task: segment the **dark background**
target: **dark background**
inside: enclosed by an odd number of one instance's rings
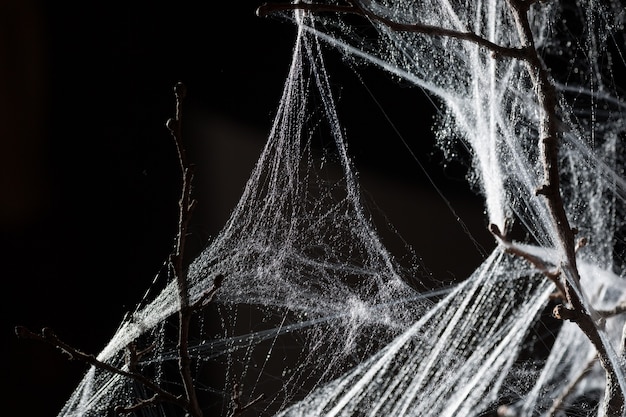
[[[188,140],[191,158],[200,167],[196,194],[201,204],[192,222],[191,251],[196,251],[218,232],[238,198],[268,133],[288,69],[295,30],[291,23],[255,17],[256,1],[200,2],[193,6],[180,2],[157,2],[116,5],[109,2],[68,3],[7,0],[0,3],[0,228],[3,293],[1,339],[4,347],[2,405],[4,415],[51,416],[57,413],[80,380],[86,366],[71,362],[47,345],[16,339],[12,328],[18,324],[37,330],[47,325],[70,344],[96,354],[110,338],[125,313],[139,301],[171,249],[176,227],[179,181],[174,146],[164,123],[174,112],[173,84],[180,79],[189,89],[187,108],[195,127]],[[333,51],[328,54],[333,85],[340,97],[339,110],[348,133],[350,149],[373,211],[384,214],[416,251],[435,280],[463,279],[481,260],[480,255],[367,92]],[[462,165],[443,168],[430,131],[435,109],[419,90],[393,81],[379,70],[363,70],[365,82],[474,236],[487,247],[493,243],[486,232],[480,199],[467,189]]]

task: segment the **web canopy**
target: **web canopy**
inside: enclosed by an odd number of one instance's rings
[[[240,200],[223,229],[191,265],[187,275],[191,303],[200,298],[219,273],[226,276],[190,349],[198,365],[194,375],[208,410],[228,416],[233,392],[243,402],[265,395],[248,410],[249,415],[308,416],[477,416],[497,409],[518,416],[549,415],[556,399],[568,390],[564,381],[579,381],[561,404],[572,415],[597,415],[605,378],[592,346],[575,324],[567,322],[547,338],[540,335],[541,317],[555,289],[553,283],[527,263],[498,246],[471,276],[453,286],[422,292],[411,286],[419,272],[402,266],[384,246],[362,200],[357,177],[349,155],[323,58],[326,45],[339,49],[353,63],[376,66],[419,87],[439,100],[442,110],[436,133],[444,150],[462,144],[474,160],[470,181],[484,198],[489,223],[521,235],[523,248],[556,266],[563,255],[547,204],[535,191],[542,183],[543,168],[538,149],[539,112],[533,87],[523,63],[510,58],[494,56],[490,50],[465,40],[397,31],[375,20],[376,37],[367,39],[343,16],[297,11],[285,16],[299,27],[289,73],[272,130]],[[597,310],[613,308],[624,301],[623,260],[624,179],[623,174],[624,103],[607,56],[625,62],[613,49],[625,10],[617,3],[580,2],[576,4],[535,4],[529,12],[536,45],[548,63],[568,63],[569,70],[552,71],[559,93],[559,116],[562,123],[559,162],[567,217],[590,242],[578,254],[581,286],[588,304]],[[124,368],[125,349],[132,343],[155,346],[140,364],[143,371],[164,387],[175,387],[176,344],[171,331],[179,304],[174,280],[152,299],[145,300],[127,317],[97,359]],[[519,41],[506,1],[363,1],[370,12],[396,22],[415,22],[476,34],[502,46],[516,46]],[[94,368],[89,371],[59,416],[108,416],[117,405],[130,406],[150,393],[138,382]],[[623,369],[622,316],[609,317],[602,328],[603,339],[614,361]],[[167,404],[137,410],[136,415],[173,415]],[[551,339],[543,357],[531,353]],[[568,24],[568,19],[581,17],[584,23]]]

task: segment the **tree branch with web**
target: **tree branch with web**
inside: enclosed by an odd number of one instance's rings
[[[182,189],[178,205],[179,209],[178,228],[173,251],[169,258],[169,270],[176,283],[179,304],[178,315],[178,340],[177,347],[178,369],[184,391],[184,395],[178,395],[164,388],[138,370],[139,361],[154,348],[154,344],[138,351],[135,341],[126,347],[126,362],[124,367],[118,367],[100,360],[91,354],[87,354],[63,341],[50,328],[44,328],[39,335],[22,326],[15,326],[16,337],[44,342],[52,345],[68,355],[69,359],[80,361],[113,374],[128,378],[139,383],[154,393],[152,397],[141,399],[129,406],[116,406],[115,411],[120,414],[129,414],[163,402],[174,404],[193,417],[202,417],[203,413],[199,402],[191,369],[192,362],[189,351],[190,324],[194,314],[206,308],[222,285],[224,278],[222,274],[216,275],[211,286],[202,293],[194,303],[190,302],[185,261],[185,246],[189,223],[197,202],[192,197],[193,167],[188,161],[185,151],[182,128],[183,103],[186,95],[185,85],[179,82],[174,87],[176,101],[175,108],[175,116],[167,121],[166,125],[174,139],[182,178]]]
[[[507,400],[503,391],[519,391],[516,403],[527,390],[530,372],[543,399],[523,398],[525,416],[548,410],[550,398],[560,398],[558,408],[587,388],[580,380],[606,387],[605,414],[620,412],[620,374],[608,369],[606,380],[598,365],[590,377],[582,368],[593,353],[609,369],[616,356],[603,350],[610,327],[623,318],[607,319],[604,331],[600,319],[622,313],[623,308],[598,295],[601,285],[615,286],[607,264],[588,259],[606,247],[595,248],[599,233],[580,215],[594,190],[607,184],[579,178],[555,157],[560,153],[578,162],[584,158],[567,148],[573,138],[555,130],[556,111],[567,113],[558,105],[552,77],[540,56],[544,6],[529,9],[534,1],[460,3],[448,1],[346,2],[330,4],[263,5],[259,14],[297,9],[298,36],[283,96],[267,144],[227,225],[188,268],[184,258],[185,238],[195,203],[192,197],[193,167],[189,165],[182,144],[181,104],[185,95],[183,85],[176,86],[177,114],[167,124],[176,144],[183,179],[175,247],[168,261],[169,285],[123,323],[98,359],[72,348],[48,331],[40,335],[18,327],[18,335],[51,344],[93,366],[60,414],[67,416],[112,410],[117,403],[119,412],[166,412],[162,403],[173,403],[181,413],[197,417],[214,405],[201,409],[198,394],[215,395],[222,414],[323,415],[351,416],[356,413],[406,416],[475,415]],[[420,87],[437,94],[447,106],[438,135],[459,136],[474,158],[476,181],[483,188],[492,234],[499,245],[469,277],[443,293],[434,304],[405,285],[410,278],[385,248],[359,199],[360,195],[347,153],[320,45],[324,39],[348,54],[367,59]],[[543,369],[517,369],[520,351],[536,347],[537,341],[524,341],[538,324],[537,317],[555,286],[561,301],[553,315],[569,321],[554,338],[561,346],[551,349]],[[345,179],[329,186],[327,177],[301,142],[312,137],[312,123],[318,133],[332,135]],[[189,335],[194,313],[202,311],[220,288],[218,337],[189,344]],[[362,39],[362,32],[321,13],[356,15],[378,29],[382,42],[373,46]],[[192,373],[192,365],[204,366],[210,362],[224,368],[223,386],[201,385],[200,372]],[[509,239],[507,221],[514,212],[536,246]],[[583,243],[569,223],[572,218],[591,238],[591,246],[576,255]],[[258,405],[260,387],[267,391],[268,382],[281,384],[264,405]],[[179,345],[166,347],[166,326],[172,325]],[[173,375],[162,378],[166,362],[177,362]],[[296,356],[289,353],[291,332],[298,338]],[[579,274],[595,305],[597,312],[580,289]],[[146,348],[139,347],[145,335],[157,341]],[[222,269],[233,275],[222,288]],[[615,220],[616,214],[602,211],[603,219]],[[588,267],[600,271],[592,283]],[[132,390],[139,388],[141,400],[132,399]],[[156,372],[153,380],[139,370]],[[595,152],[595,144],[582,150]],[[277,310],[282,320],[276,328]]]
[[[453,39],[475,44],[491,52],[493,58],[504,57],[518,59],[524,63],[534,91],[539,112],[538,147],[543,170],[543,183],[536,191],[536,196],[542,196],[545,200],[557,238],[555,242],[565,257],[554,269],[550,269],[545,261],[523,250],[508,240],[494,224],[489,229],[508,252],[528,261],[554,283],[566,302],[555,309],[555,317],[575,322],[595,348],[600,362],[606,373],[605,397],[601,405],[605,414],[613,416],[622,415],[625,407],[625,395],[619,382],[620,374],[605,345],[596,323],[596,313],[589,310],[580,285],[580,275],[575,254],[581,242],[576,240],[576,231],[570,224],[561,193],[558,156],[560,146],[557,115],[558,103],[555,85],[537,49],[528,14],[531,7],[538,0],[507,0],[508,10],[514,21],[519,43],[517,47],[500,45],[472,32],[455,30],[426,24],[399,22],[378,14],[371,10],[369,1],[348,0],[341,4],[307,3],[279,4],[271,3],[260,6],[257,10],[258,16],[267,16],[275,12],[294,11],[314,13],[331,13],[356,15],[385,26],[393,31],[408,32]]]

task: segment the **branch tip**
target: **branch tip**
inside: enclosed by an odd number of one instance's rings
[[[14,331],[17,337],[20,338],[29,338],[29,337],[32,333],[26,327],[19,325],[17,326],[15,326]]]
[[[255,15],[258,17],[266,17],[270,11],[267,3],[265,3],[261,5],[255,10]]]
[[[44,327],[41,333],[44,338],[49,339],[56,339],[56,335],[52,329],[53,328],[48,327]]]
[[[187,91],[186,86],[180,81],[175,84],[174,89],[175,95],[178,100],[183,100],[186,96]]]
[[[501,239],[503,238],[503,236],[501,232],[499,227],[496,224],[492,223],[491,223],[488,228],[491,233],[495,236]]]

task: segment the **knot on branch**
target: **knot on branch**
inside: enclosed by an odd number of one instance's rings
[[[578,315],[575,310],[567,308],[562,304],[558,304],[560,305],[555,306],[552,312],[552,316],[557,319],[561,320],[565,320],[575,322],[579,321]]]
[[[581,248],[585,247],[588,243],[588,239],[585,237],[581,237],[577,242],[575,246],[575,252],[578,252]],[[573,231],[574,233],[574,230]],[[576,231],[577,233],[577,230]]]
[[[548,196],[552,194],[553,194],[553,190],[551,186],[545,184],[535,190],[535,195],[537,196],[541,195]]]

